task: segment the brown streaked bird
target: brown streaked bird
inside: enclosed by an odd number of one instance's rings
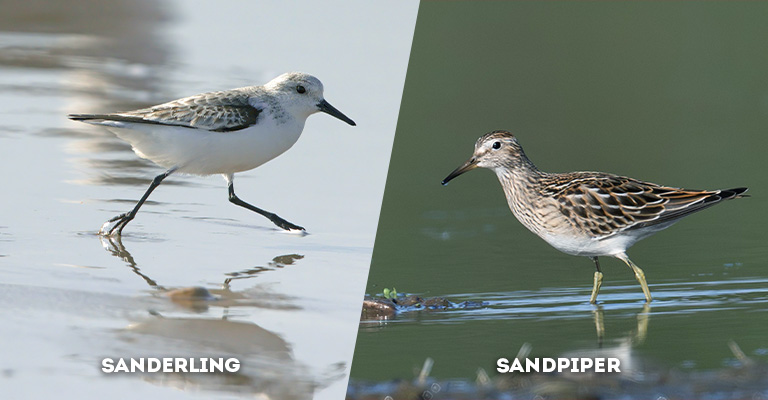
[[[729,199],[744,197],[745,187],[723,190],[689,190],[663,186],[626,177],[599,172],[548,173],[540,171],[527,157],[514,135],[507,131],[500,130],[488,133],[477,140],[473,156],[465,163],[453,171],[442,181],[443,185],[464,172],[480,167],[493,170],[501,183],[511,210],[517,219],[528,229],[562,252],[573,255],[587,256],[594,261],[596,269],[590,303],[595,303],[603,278],[598,259],[599,256],[612,256],[624,261],[633,271],[642,288],[647,302],[652,299],[643,271],[628,258],[626,250],[638,241],[670,226],[685,216]]]

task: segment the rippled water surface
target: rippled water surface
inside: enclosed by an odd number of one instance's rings
[[[264,3],[260,2],[140,1],[7,1],[0,16],[0,147],[3,184],[0,217],[0,371],[2,398],[224,398],[242,395],[284,399],[340,398],[345,390],[362,294],[367,274],[416,13],[416,4],[380,5],[339,2]],[[236,175],[239,197],[308,228],[309,236],[282,233],[264,218],[229,203],[223,178],[171,176],[156,190],[120,240],[108,240],[95,235],[103,221],[130,209],[161,169],[133,154],[129,146],[104,129],[67,120],[67,112],[107,112],[138,108],[197,93],[262,83],[291,69],[310,72],[324,81],[326,98],[359,124],[354,128],[323,114],[310,117],[300,141],[286,154],[256,170]],[[243,368],[235,375],[186,375],[106,376],[99,371],[102,357],[240,357]],[[206,289],[186,295],[178,290],[191,287]]]
[[[496,359],[513,356],[528,342],[533,357],[553,357],[570,351],[597,350],[631,338],[633,355],[648,362],[646,372],[677,369],[694,374],[716,373],[739,362],[729,346],[731,340],[754,362],[766,363],[768,351],[768,206],[765,151],[768,146],[768,56],[764,49],[766,4],[759,3],[648,3],[426,2],[420,10],[367,291],[373,296],[388,288],[425,297],[440,296],[455,302],[485,302],[482,307],[404,312],[389,320],[362,322],[351,375],[358,389],[374,382],[413,378],[428,357],[434,360],[430,376],[439,381],[456,379],[473,384],[480,368],[496,380]],[[678,224],[636,244],[627,253],[644,270],[654,299],[649,308],[631,271],[619,260],[601,257],[604,279],[596,307],[588,303],[595,266],[589,259],[562,254],[524,228],[510,213],[496,177],[488,170],[472,170],[441,187],[440,181],[471,156],[475,139],[494,128],[514,131],[529,158],[544,171],[598,170],[673,186],[710,189],[748,186],[751,197],[729,201],[686,218]],[[683,391],[680,398],[698,398],[694,391]],[[759,384],[768,389],[768,375]]]

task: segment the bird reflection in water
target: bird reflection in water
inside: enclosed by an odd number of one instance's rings
[[[232,282],[252,278],[294,264],[304,256],[296,254],[279,255],[265,265],[227,273],[220,289],[209,289],[202,287],[173,287],[162,285],[141,270],[133,255],[126,249],[119,237],[103,237],[99,239],[109,253],[125,262],[134,274],[142,278],[163,301],[151,303],[150,316],[132,322],[118,333],[117,348],[111,352],[124,357],[183,357],[187,358],[234,357],[240,361],[241,368],[238,372],[222,374],[162,373],[139,375],[145,380],[160,385],[186,389],[257,394],[265,398],[294,399],[311,399],[315,392],[344,377],[345,364],[332,364],[318,373],[294,358],[290,345],[283,337],[248,320],[251,314],[241,311],[230,314],[231,309],[263,308],[288,311],[300,309],[291,297],[267,292],[260,288],[236,291],[231,288]],[[223,309],[221,317],[208,318],[199,316],[190,317],[188,313],[205,314],[216,308]]]

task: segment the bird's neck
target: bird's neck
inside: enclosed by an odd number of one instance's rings
[[[519,156],[515,157],[511,162],[495,170],[503,186],[506,182],[511,184],[514,180],[519,183],[523,183],[534,180],[541,177],[546,174],[538,169],[528,157],[521,150]]]
[[[527,203],[527,199],[536,192],[540,180],[548,174],[539,170],[524,154],[520,154],[510,165],[495,169],[498,178],[503,188],[510,209],[523,224],[532,229],[529,219],[526,214],[524,205]]]

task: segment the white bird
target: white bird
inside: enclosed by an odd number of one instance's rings
[[[131,211],[118,215],[104,223],[99,232],[102,235],[120,235],[124,227],[131,221],[154,189],[167,177],[175,172],[199,175],[222,174],[227,182],[230,202],[265,216],[277,226],[286,230],[305,230],[300,226],[290,223],[277,215],[244,202],[235,195],[233,183],[234,173],[250,170],[264,164],[291,148],[301,135],[307,117],[317,112],[324,112],[352,125],[357,125],[323,98],[323,84],[317,78],[304,73],[292,72],[281,75],[262,86],[251,86],[223,91],[204,93],[139,110],[106,114],[69,114],[69,119],[104,126],[131,145],[136,154],[167,169],[164,173],[156,176],[142,197]]]

